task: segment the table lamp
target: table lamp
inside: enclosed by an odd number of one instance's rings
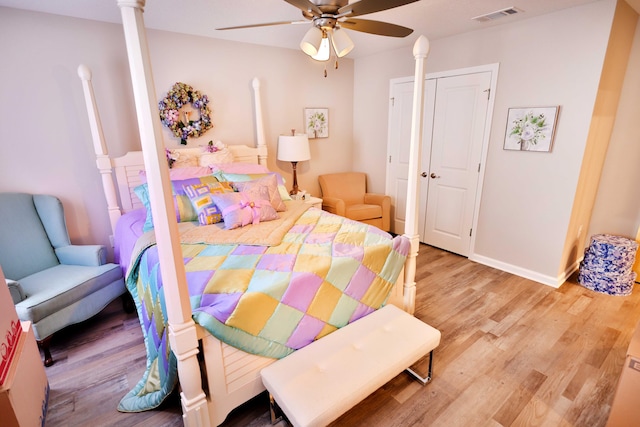
[[[306,134],[295,134],[295,130],[293,128],[291,135],[280,135],[278,140],[277,159],[281,161],[289,161],[292,163],[293,173],[293,187],[289,194],[294,195],[299,192],[297,181],[297,163],[300,161],[305,161],[310,160],[310,151],[308,138]]]

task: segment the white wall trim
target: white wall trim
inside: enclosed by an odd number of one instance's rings
[[[493,71],[497,72],[499,68],[499,63],[493,63],[487,64],[462,68],[443,71],[438,72],[428,73],[425,78],[428,79],[435,79],[444,77],[448,77],[461,75],[479,73],[489,71]],[[406,81],[411,81],[414,79],[410,78]],[[401,80],[400,78],[395,80]]]
[[[566,280],[570,274],[564,274],[558,277],[547,276],[531,270],[526,269],[510,264],[491,258],[475,254],[469,255],[469,260],[515,275],[555,288],[559,288]]]
[[[559,285],[560,285],[569,279],[569,278],[574,272],[578,271],[580,264],[583,260],[583,256],[578,259],[577,259],[573,265],[572,265],[561,274],[558,278]]]

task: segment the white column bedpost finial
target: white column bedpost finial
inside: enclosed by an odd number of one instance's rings
[[[162,290],[165,296],[168,319],[168,328],[170,345],[178,361],[178,374],[181,386],[181,399],[183,414],[183,420],[186,426],[204,426],[209,424],[209,417],[207,399],[202,389],[200,367],[197,359],[198,349],[197,331],[192,316],[185,271],[179,237],[164,146],[148,47],[142,12],[145,0],[117,0],[121,13],[134,95],[142,149],[145,166],[158,253],[164,285]]]
[[[103,188],[105,194],[112,232],[115,234],[116,223],[121,215],[117,200],[115,186],[113,179],[111,161],[107,154],[107,148],[104,136],[103,130],[91,81],[92,77],[92,73],[88,66],[80,64],[77,71],[82,83],[86,106],[88,114],[89,122],[96,158],[96,163],[101,176]]]
[[[139,9],[142,13],[144,12],[144,8],[145,6],[146,0],[117,0],[117,2],[118,6],[122,9],[123,7]]]
[[[420,35],[414,44],[413,51],[414,58],[426,58],[430,50],[430,44],[428,39],[424,35]]]
[[[424,64],[429,51],[429,42],[425,35],[420,35],[414,45],[413,52],[415,64],[411,133],[406,206],[405,236],[411,241],[411,248],[405,266],[404,300],[405,310],[412,314],[415,310],[415,299],[416,291],[415,284],[416,260],[419,248],[418,220],[419,212],[418,199],[419,201],[420,182],[418,177],[420,165],[422,140],[425,68]]]
[[[260,88],[260,80],[255,76],[252,80],[252,85],[254,92],[254,106],[256,117],[256,146],[258,149],[258,163],[266,166],[267,153],[267,149],[263,118],[261,103]]]

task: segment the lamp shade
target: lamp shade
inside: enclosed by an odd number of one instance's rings
[[[310,160],[310,151],[308,138],[306,134],[298,134],[296,135],[280,135],[278,141],[277,159],[281,161],[287,161],[294,162]]]
[[[329,60],[330,56],[330,43],[328,37],[326,33],[324,33],[317,54],[312,56],[313,59],[319,61],[325,61]]]
[[[313,56],[317,54],[321,44],[323,35],[322,30],[314,26],[308,30],[300,44],[300,48],[308,55]]]
[[[346,55],[354,48],[354,44],[346,32],[340,28],[336,28],[333,32],[332,37],[332,42],[335,52],[338,57],[342,57]]]

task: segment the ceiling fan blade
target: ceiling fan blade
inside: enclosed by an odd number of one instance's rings
[[[310,13],[315,16],[323,15],[321,9],[316,5],[308,0],[283,0],[288,3],[298,8],[304,12]]]
[[[291,24],[307,24],[310,22],[306,20],[301,20],[299,21],[284,21],[268,23],[256,24],[245,25],[220,28],[216,28],[216,30],[229,30],[238,29],[253,28],[260,27],[273,26]]]
[[[350,19],[339,23],[341,27],[356,31],[379,35],[395,37],[405,37],[412,33],[412,29],[394,24],[379,21],[360,19]]]
[[[394,8],[418,1],[420,0],[361,0],[351,4],[345,5],[338,10],[338,16],[357,16],[377,12]]]

